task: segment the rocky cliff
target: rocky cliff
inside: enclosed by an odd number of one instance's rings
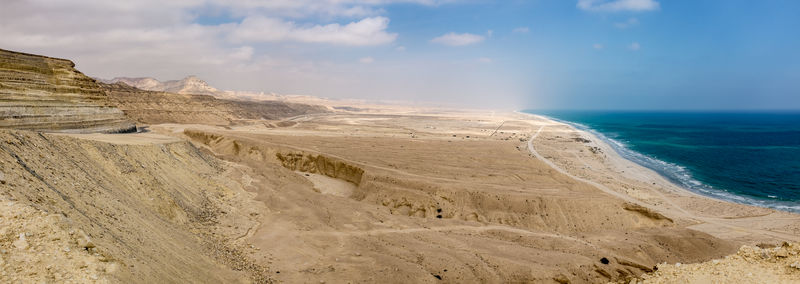
[[[0,128],[70,132],[122,132],[135,131],[135,125],[125,117],[123,112],[109,103],[107,97],[94,80],[86,76],[74,68],[74,63],[68,60],[15,52],[0,49]]]

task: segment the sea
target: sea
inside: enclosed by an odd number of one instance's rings
[[[621,111],[538,111],[528,110],[524,112],[544,116],[592,133],[610,145],[623,157],[653,170],[679,186],[703,195],[728,201],[800,213],[800,112],[643,112]]]

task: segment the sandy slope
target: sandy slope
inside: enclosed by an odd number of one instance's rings
[[[0,219],[0,258],[0,283],[34,282],[85,283],[90,282],[159,283],[182,282],[233,282],[258,276],[257,272],[241,254],[240,245],[224,240],[243,234],[253,223],[249,214],[260,209],[240,181],[241,170],[200,151],[187,142],[168,137],[138,134],[130,135],[80,135],[68,136],[19,131],[0,131]]]

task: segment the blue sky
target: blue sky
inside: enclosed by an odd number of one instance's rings
[[[341,98],[426,102],[455,106],[516,109],[666,109],[670,110],[723,109],[800,109],[800,2],[792,1],[540,0],[521,1],[443,0],[251,0],[247,1],[197,0],[167,1],[13,0],[0,13],[0,48],[32,52],[73,59],[81,70],[92,76],[107,78],[119,76],[151,76],[162,80],[177,79],[193,73],[222,89],[247,90]]]

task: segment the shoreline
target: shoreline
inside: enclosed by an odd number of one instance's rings
[[[591,132],[579,129],[567,123],[536,114],[519,112],[513,112],[521,115],[533,126],[544,123],[537,132],[547,133],[543,136],[538,133],[529,141],[535,156],[544,160],[558,171],[565,173],[577,180],[587,182],[600,190],[626,201],[633,201],[671,218],[682,219],[696,224],[689,224],[689,228],[708,233],[719,238],[733,240],[741,244],[758,244],[770,239],[777,244],[783,241],[799,241],[800,237],[797,233],[800,228],[792,223],[800,222],[800,214],[774,209],[739,203],[707,196],[682,187],[652,169],[625,158],[610,145]],[[603,155],[587,155],[581,147],[596,147]],[[588,143],[564,141],[562,135],[572,137],[586,139]],[[561,143],[551,141],[562,137]]]
[[[707,198],[744,205],[764,208],[791,213],[800,214],[800,203],[787,201],[763,199],[726,191],[714,188],[710,185],[693,177],[692,173],[687,171],[689,182],[696,182],[708,188],[707,190],[691,187],[681,183],[680,177],[671,176],[667,173],[661,172],[660,170],[647,165],[642,161],[637,160],[635,156],[638,155],[642,159],[649,159],[657,163],[662,163],[681,168],[686,166],[654,158],[647,154],[635,151],[607,136],[601,132],[583,124],[538,114],[530,114],[549,120],[567,125],[577,130],[590,135],[609,146],[613,149],[615,153],[623,158],[652,171],[656,174],[668,180],[675,186]],[[630,153],[624,153],[620,151],[627,151]]]

